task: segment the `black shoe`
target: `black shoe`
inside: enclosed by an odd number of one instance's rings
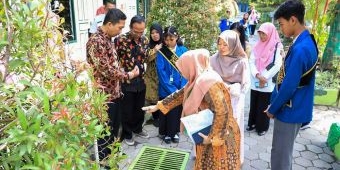
[[[265,135],[267,131],[262,131],[257,133],[259,134],[257,135],[261,136]]]
[[[246,130],[249,131],[251,131],[255,129],[255,125],[251,125],[253,126],[247,126]]]
[[[170,144],[171,142],[171,138],[169,136],[165,136],[167,137],[164,137],[163,141],[167,144]]]
[[[175,143],[179,143],[180,137],[179,139],[179,135],[176,134],[172,139],[172,142]]]

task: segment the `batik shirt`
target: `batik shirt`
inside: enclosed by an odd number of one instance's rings
[[[88,63],[92,66],[93,70],[94,77],[96,81],[96,86],[101,88],[108,94],[110,95],[109,99],[112,100],[116,99],[120,97],[122,93],[121,94],[120,79],[127,79],[127,74],[119,69],[120,68],[117,55],[110,37],[99,27],[98,32],[92,35],[89,39],[86,45],[87,55],[87,59]]]
[[[115,39],[115,45],[119,59],[121,67],[123,68],[125,72],[132,71],[136,65],[138,66],[139,70],[139,76],[136,77],[130,80],[123,81],[123,87],[128,91],[138,91],[145,90],[144,76],[145,68],[144,66],[147,61],[146,58],[147,58],[148,40],[145,36],[141,37],[138,42],[135,42],[129,32],[126,33],[121,35]]]

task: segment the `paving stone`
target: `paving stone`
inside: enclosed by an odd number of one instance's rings
[[[303,138],[298,138],[294,141],[297,143],[304,145],[311,144],[311,140]]]
[[[333,150],[332,152],[331,149],[328,147],[324,147],[326,148],[323,148],[324,153],[328,154],[329,155],[334,156]]]
[[[325,168],[326,169],[331,168],[331,165],[328,163],[322,160],[316,160],[312,161],[314,166],[320,168]]]
[[[300,151],[301,157],[302,157],[309,160],[314,160],[318,159],[318,158],[317,154],[314,153],[310,151],[302,151],[301,153]]]
[[[308,167],[307,170],[320,170],[320,168],[314,167]]]
[[[265,153],[266,151],[266,150],[265,146],[260,145],[257,145],[250,147],[250,151],[252,151],[256,153]]]
[[[319,158],[324,161],[330,163],[334,162],[335,161],[334,157],[324,153],[320,154],[319,153]]]
[[[306,170],[306,168],[300,165],[296,164],[292,164],[292,169],[295,170]]]
[[[331,164],[331,165],[334,170],[340,170],[340,161],[338,161]]]
[[[306,149],[305,145],[299,144],[300,143],[295,143],[294,146],[294,150],[301,151],[307,150]]]
[[[257,144],[257,141],[255,139],[251,138],[245,138],[245,144],[249,145],[251,148],[252,146]]]
[[[296,158],[301,156],[300,152],[295,150],[293,150],[293,158]]]
[[[318,154],[323,153],[323,149],[320,147],[313,145],[305,145],[307,146],[307,150],[311,151]]]
[[[250,152],[249,150],[246,154],[245,152],[245,158],[249,159],[250,160],[254,160],[259,158],[257,153],[254,152],[250,150]]]
[[[295,159],[295,163],[304,167],[306,167],[313,166],[312,162],[309,160],[302,157],[299,157]]]
[[[250,148],[248,144],[244,144],[244,151],[248,151]]]
[[[262,160],[267,161],[265,162],[270,162],[271,156],[270,154],[266,153],[259,153],[259,158]]]
[[[253,160],[255,161],[251,161],[251,167],[252,167],[259,170],[263,170],[269,168],[269,163],[262,160]]]

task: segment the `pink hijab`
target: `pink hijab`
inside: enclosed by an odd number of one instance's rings
[[[188,81],[184,89],[183,111],[182,116],[186,116],[198,112],[200,106],[203,99],[204,95],[208,92],[209,88],[217,82],[223,82],[219,74],[212,70],[210,66],[209,58],[210,54],[208,50],[204,49],[197,49],[195,50],[191,50],[186,52],[180,57],[176,63],[177,67],[181,73]]]
[[[220,34],[219,38],[227,43],[230,51],[228,55],[224,56],[219,53],[214,54],[210,59],[212,68],[222,77],[223,81],[229,84],[234,83],[240,83],[243,87],[247,82],[246,78],[248,73],[246,70],[247,70],[247,56],[242,47],[238,34],[234,31],[230,30],[226,30]]]
[[[272,23],[267,22],[262,24],[259,29],[258,32],[260,31],[266,34],[268,38],[264,43],[263,41],[259,40],[254,47],[253,51],[255,56],[256,65],[257,71],[261,72],[272,62],[275,50],[275,45],[279,42],[278,47],[282,46],[281,41],[279,37],[279,35],[275,27]]]

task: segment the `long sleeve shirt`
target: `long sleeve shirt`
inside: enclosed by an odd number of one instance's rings
[[[121,91],[120,80],[127,78],[127,74],[119,69],[120,68],[117,55],[109,36],[103,32],[99,26],[97,33],[93,34],[89,39],[86,45],[87,59],[88,63],[92,66],[93,70],[94,77],[96,82],[96,86],[104,90],[108,94],[110,95],[109,99],[113,100],[119,98],[121,95]]]

